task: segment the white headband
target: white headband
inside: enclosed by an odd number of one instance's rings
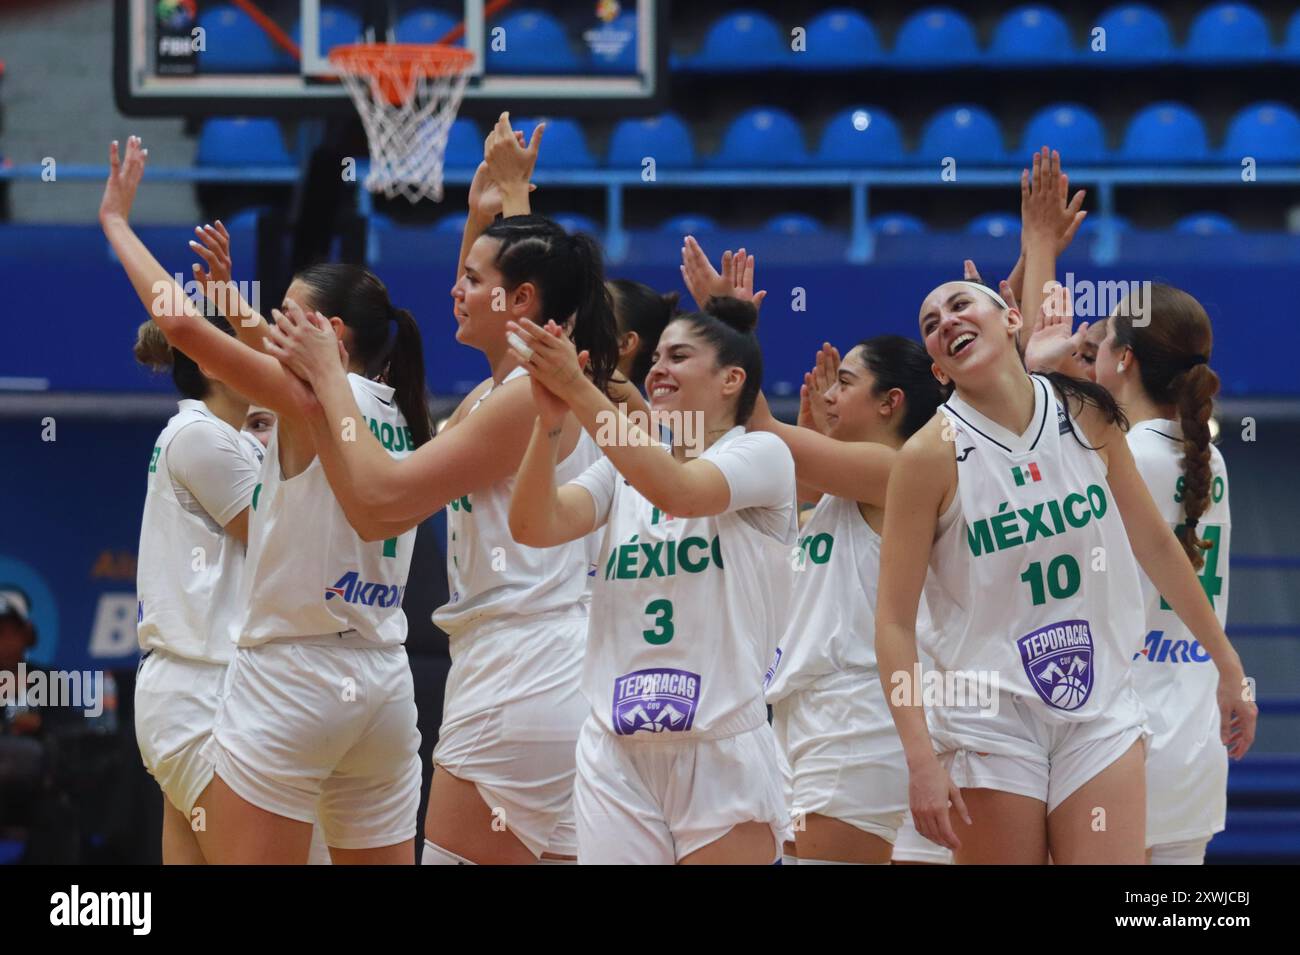
[[[1010,307],[1000,294],[989,287],[976,282],[965,280],[957,280],[957,284],[962,284],[985,293],[989,296],[1005,310]]]

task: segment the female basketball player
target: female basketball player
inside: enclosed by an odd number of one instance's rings
[[[1021,317],[990,289],[953,281],[926,296],[918,324],[937,373],[956,387],[938,417],[908,441],[890,478],[877,612],[877,652],[882,672],[907,672],[915,663],[916,612],[923,585],[936,636],[930,653],[944,672],[968,671],[996,687],[993,704],[936,706],[933,742],[919,699],[890,704],[907,755],[912,811],[921,835],[954,849],[962,862],[1070,863],[1144,861],[1143,711],[1129,677],[1132,636],[1141,625],[1134,556],[1216,664],[1223,741],[1236,756],[1252,743],[1257,710],[1244,694],[1243,668],[1173,535],[1146,490],[1123,435],[1124,416],[1105,390],[1074,379],[1026,375],[1014,341]]]
[[[246,415],[248,400],[226,385],[205,376],[190,357],[172,348],[152,320],[141,323],[135,348],[136,360],[156,371],[169,370],[181,398],[179,409],[156,440],[150,460],[138,560],[138,637],[143,655],[137,676],[135,698],[136,733],[144,763],[164,792],[162,851],[164,864],[200,864],[205,861],[190,824],[196,799],[212,779],[212,767],[198,752],[213,729],[223,677],[235,650],[230,631],[239,612],[238,587],[243,568],[249,512],[260,462],[238,431]],[[226,335],[232,332],[223,319],[212,323]]]
[[[1110,317],[1096,361],[1097,377],[1123,407],[1132,425],[1127,438],[1137,467],[1166,522],[1174,531],[1222,627],[1227,615],[1231,523],[1226,469],[1220,451],[1210,443],[1209,421],[1220,380],[1208,364],[1212,347],[1211,322],[1199,302],[1185,291],[1155,283],[1146,298],[1143,325],[1133,322],[1134,308],[1122,308]],[[1216,674],[1206,647],[1162,598],[1159,588],[1145,575],[1141,581],[1145,611],[1144,640],[1134,655],[1134,679],[1153,733],[1147,756],[1147,859],[1154,864],[1202,864],[1209,839],[1224,828],[1228,753],[1220,741],[1220,713],[1215,704]]]
[[[801,391],[802,428],[777,422],[760,395],[749,429],[773,432],[782,438],[794,456],[800,500],[818,501],[809,521],[801,526],[791,608],[769,677],[767,699],[773,706],[773,728],[790,768],[798,863],[887,863],[907,804],[906,767],[875,664],[873,618],[886,484],[897,448],[934,414],[943,394],[922,346],[896,336],[883,336],[857,344],[842,360],[828,344],[821,349]],[[687,236],[683,249],[683,277],[696,302],[705,302],[712,293],[753,299],[754,260],[744,252],[724,254],[721,274],[714,269],[696,239]]]
[[[590,353],[594,386],[607,387],[619,356],[615,327],[597,244],[528,212],[528,185],[541,134],[524,148],[504,113],[485,145],[485,160],[474,180],[461,269],[452,292],[459,342],[481,350],[489,361],[492,376],[470,392],[432,448],[397,463],[326,425],[320,434],[327,471],[340,498],[385,520],[415,520],[448,503],[448,601],[433,620],[450,634],[452,661],[426,819],[423,860],[428,864],[519,863],[577,855],[572,815],[575,740],[587,711],[578,687],[586,631],[593,549],[581,540],[549,552],[515,544],[507,525],[510,494],[537,413],[527,373],[506,347],[507,320],[529,318],[567,324],[578,347]],[[355,414],[326,336],[315,323],[291,320],[275,328],[273,351],[311,384],[331,423]],[[594,443],[572,419],[562,426],[559,470],[563,479],[575,478],[600,455]],[[508,216],[492,223],[497,208]]]
[[[606,527],[592,604],[582,683],[591,710],[580,736],[575,797],[581,863],[773,863],[789,823],[761,686],[787,600],[782,581],[796,533],[794,467],[789,451],[775,435],[744,431],[760,389],[761,355],[753,330],[757,314],[751,303],[715,298],[707,311],[677,317],[663,332],[646,383],[654,411],[694,415],[701,423],[704,451],[691,460],[677,440],[671,452],[621,417],[621,412],[580,372],[583,357],[552,323],[545,330],[527,319],[510,323],[511,351],[530,373],[539,416],[516,480],[509,517],[512,534],[529,546],[556,547]],[[604,444],[605,457],[575,479],[556,478],[559,443],[569,411],[593,436],[609,428],[627,439]]]
[[[360,514],[350,521],[328,490],[306,422],[315,405],[309,391],[276,361],[246,344],[269,328],[259,315],[243,312],[233,326],[246,341],[235,341],[204,320],[132,231],[127,220],[147,155],[133,136],[122,158],[115,142],[110,151],[111,170],[100,211],[101,224],[133,285],[169,342],[237,391],[278,414],[278,425],[252,495],[249,540],[242,591],[248,602],[235,626],[238,648],[227,675],[212,738],[202,747],[216,774],[196,802],[206,814],[196,838],[209,862],[303,862],[308,854],[313,817],[318,816],[335,862],[411,862],[420,773],[412,682],[403,646],[407,622],[399,609],[415,533]],[[391,454],[405,456],[430,437],[419,335],[410,313],[392,307],[382,284],[365,270],[346,266],[316,266],[299,274],[286,294],[285,309],[297,315],[302,305],[332,314],[331,331],[351,354],[348,384],[364,413],[342,427],[371,430]]]

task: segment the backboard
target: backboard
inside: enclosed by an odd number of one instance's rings
[[[583,115],[630,115],[654,112],[663,107],[667,81],[667,0],[401,0],[116,0],[114,79],[118,108],[127,115],[318,115],[351,110],[351,104],[326,57],[332,46],[363,41],[419,43],[456,42],[476,54],[462,110],[473,115],[490,115],[507,108],[523,112]]]

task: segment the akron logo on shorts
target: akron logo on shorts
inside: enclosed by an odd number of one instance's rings
[[[1034,631],[1017,641],[1024,669],[1039,696],[1050,706],[1067,711],[1079,709],[1088,699],[1093,685],[1093,644],[1088,622],[1084,620],[1068,620],[1055,623]]]
[[[348,603],[370,606],[389,607],[399,605],[404,595],[405,586],[390,585],[379,582],[362,581],[356,571],[348,571],[334,585],[325,588],[324,599],[327,601],[337,597]]]
[[[612,722],[617,735],[632,735],[638,732],[684,732],[691,729],[697,708],[701,683],[699,675],[683,670],[655,668],[636,671],[615,679]]]

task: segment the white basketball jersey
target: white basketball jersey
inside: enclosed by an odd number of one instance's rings
[[[766,698],[772,703],[815,682],[820,677],[848,669],[875,669],[874,622],[880,558],[880,538],[863,517],[856,501],[824,494],[798,536],[798,550],[792,556],[793,597],[773,663]]]
[[[301,473],[289,479],[282,478],[278,450],[280,431],[277,427],[264,458],[258,491],[254,495],[243,589],[248,604],[234,634],[240,646],[254,646],[280,638],[354,632],[363,639],[386,646],[404,643],[408,624],[401,608],[417,529],[384,541],[366,542],[354,531],[330,486],[318,457]],[[405,419],[393,399],[393,388],[350,373],[347,377],[364,420],[356,428],[367,428],[394,458],[401,459],[411,454],[413,439]]]
[[[762,681],[788,611],[792,552],[797,533],[793,458],[777,436],[735,427],[702,454],[707,461],[732,441],[777,442],[769,451],[784,466],[762,477],[778,485],[786,507],[745,508],[710,517],[686,518],[662,513],[639,493],[604,458],[578,482],[591,490],[595,499],[608,501],[607,526],[593,593],[582,689],[603,727],[619,736],[653,738],[662,733],[679,733],[702,739],[727,737],[756,728],[767,720]]]
[[[244,457],[244,463],[256,470],[256,458],[234,428],[211,413],[201,400],[185,399],[158,437],[151,455],[137,563],[137,634],[141,650],[162,650],[196,661],[226,663],[235,653],[228,632],[240,609],[239,590],[244,561],[244,544],[229,535],[213,519],[186,509],[178,499],[168,460],[169,444],[183,428],[202,428],[233,437],[234,452]]]
[[[515,543],[509,528],[509,509],[515,482],[513,475],[487,488],[464,496],[447,506],[447,569],[449,601],[434,612],[433,622],[453,636],[489,619],[561,611],[570,607],[576,615],[586,612],[593,572],[591,535],[553,548],[534,548]],[[559,485],[569,482],[602,456],[597,446],[584,429],[573,451],[556,466],[556,480]],[[491,394],[495,386],[479,397],[466,415],[472,414]],[[528,373],[520,366],[508,374],[501,384]]]
[[[1031,376],[1035,394],[1034,414],[1025,433],[1017,436],[982,415],[956,394],[940,407],[953,430],[959,482],[953,508],[945,515],[933,546],[925,593],[933,624],[924,648],[942,671],[973,670],[997,675],[1001,692],[1017,696],[1050,721],[1086,721],[1101,714],[1130,681],[1133,635],[1142,624],[1137,566],[1099,454],[1081,445],[1087,438],[1045,377]]]
[[[1209,655],[1157,591],[1147,574],[1140,574],[1145,619],[1136,646],[1131,647],[1135,684],[1150,717],[1154,734],[1190,732],[1197,740],[1205,734],[1205,725],[1213,724],[1213,738],[1218,740],[1218,671]],[[1128,433],[1128,444],[1153,500],[1172,529],[1187,521],[1183,508],[1183,431],[1177,421],[1156,420],[1139,422]],[[1227,499],[1227,473],[1221,453],[1213,444],[1210,448],[1210,504],[1196,526],[1196,534],[1213,545],[1205,552],[1205,565],[1200,571],[1200,581],[1221,625],[1227,621],[1227,586],[1229,582],[1229,548],[1232,526]]]

